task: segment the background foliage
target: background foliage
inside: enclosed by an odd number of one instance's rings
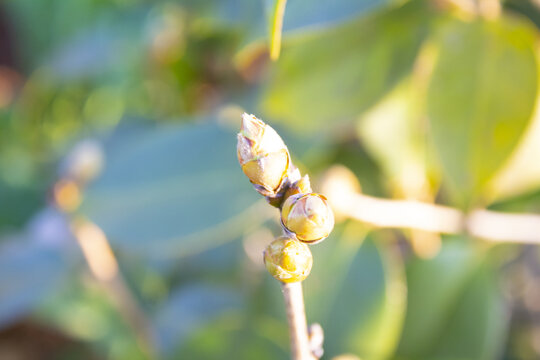
[[[278,284],[263,270],[260,250],[279,230],[275,213],[260,200],[237,166],[235,143],[241,110],[259,115],[282,134],[296,162],[316,179],[333,164],[345,164],[360,179],[363,193],[382,197],[436,202],[467,210],[482,207],[518,212],[540,212],[540,118],[537,113],[540,9],[535,0],[506,0],[500,14],[486,17],[475,2],[445,0],[289,1],[285,12],[281,56],[275,63],[268,60],[267,40],[274,2],[247,0],[78,0],[8,0],[0,3],[0,356],[27,359],[143,359],[149,356],[110,295],[91,274],[72,232],[74,219],[86,218],[96,223],[108,237],[127,287],[151,324],[154,354],[161,359],[286,359],[289,352],[285,316]],[[427,253],[415,232],[404,230],[377,230],[344,218],[327,241],[312,248],[316,265],[304,284],[308,320],[320,322],[325,330],[325,359],[348,353],[367,359],[528,359],[540,357],[540,259],[537,246],[495,245],[465,236],[432,237]],[[55,183],[78,166],[100,174],[82,188],[66,200],[71,203],[59,209]]]

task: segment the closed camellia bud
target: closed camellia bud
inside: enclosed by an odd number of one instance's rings
[[[298,282],[304,280],[310,273],[313,261],[311,252],[305,244],[288,237],[283,236],[276,239],[268,245],[264,252],[264,261],[267,269],[273,277],[280,281],[287,283]]]
[[[302,194],[311,193],[312,191],[310,182],[309,177],[310,176],[306,175],[305,176],[301,178],[288,187],[287,191],[285,192],[284,199],[286,199],[293,195],[298,194]]]
[[[307,194],[295,194],[286,199],[283,205],[281,213],[281,221],[286,230],[295,235],[298,240],[308,243],[316,243],[323,240],[329,235],[333,228],[334,224],[334,217],[332,212],[325,197],[316,193],[309,193]]]
[[[282,186],[287,180],[287,176],[290,166],[290,158],[288,150],[281,138],[275,130],[254,116],[244,113],[242,116],[242,123],[241,130],[237,137],[238,138],[237,149],[238,158],[243,171],[255,187],[258,192],[265,196],[272,197],[276,196]]]

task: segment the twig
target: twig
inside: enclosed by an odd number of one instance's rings
[[[350,174],[344,174],[342,169],[338,169],[333,173],[329,172],[328,176],[324,182],[323,188],[336,213],[363,222],[379,227],[388,228],[405,228],[445,234],[459,234],[463,233],[492,242],[510,242],[540,244],[540,215],[536,214],[516,213],[505,213],[482,209],[473,210],[469,213],[465,213],[455,208],[411,200],[392,200],[378,198],[361,194],[352,183]]]
[[[500,0],[477,0],[478,14],[482,16],[487,19],[491,20],[495,19],[500,16],[501,10],[501,5]]]
[[[285,301],[287,317],[291,342],[291,348],[292,360],[316,360],[311,351],[309,342],[307,325],[303,297],[301,282],[296,282],[292,283],[281,283],[283,293]]]

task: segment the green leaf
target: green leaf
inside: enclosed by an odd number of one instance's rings
[[[354,120],[360,113],[368,108],[397,83],[411,68],[426,31],[430,15],[421,2],[413,2],[398,9],[373,15],[368,18],[314,36],[300,38],[285,44],[281,58],[275,65],[261,99],[261,108],[265,116],[286,122],[288,126],[298,131],[312,133]]]
[[[259,1],[233,0],[224,1],[220,0],[218,9],[222,10],[213,11],[213,17],[217,17],[217,23],[223,22],[233,26],[241,24],[247,32],[243,48],[237,57],[237,65],[241,67],[247,66],[259,55],[266,41],[261,41],[268,33],[270,48],[270,59],[278,60],[281,49],[281,39],[312,34],[333,28],[356,18],[364,16],[375,10],[391,6],[401,2],[400,0],[371,0],[365,1],[343,0],[323,0],[315,2],[307,0],[294,0],[287,2],[287,0],[265,0],[264,9],[255,9],[252,4]],[[268,24],[265,28],[260,21],[261,13],[266,13]],[[237,9],[236,16],[223,16],[223,14],[230,13],[232,9]],[[249,5],[253,11],[239,10],[248,8]],[[285,2],[287,10],[285,12]]]
[[[490,184],[490,188],[492,188],[494,197],[498,200],[505,199],[521,194],[540,189],[540,165],[537,161],[540,157],[540,109],[537,107],[534,115],[528,127],[519,144],[509,159],[502,168],[498,171]]]
[[[0,179],[0,202],[2,205],[0,208],[0,229],[5,227],[13,229],[16,226],[22,226],[43,204],[43,190],[38,186],[15,186]],[[10,168],[6,166],[2,170],[7,172]]]
[[[302,30],[314,30],[319,31],[339,24],[354,18],[365,14],[375,9],[393,4],[399,3],[399,0],[369,0],[365,1],[347,0],[323,0],[315,2],[308,0],[289,0],[285,17],[283,29],[285,33],[297,33]]]
[[[471,205],[472,198],[481,195],[484,186],[509,156],[519,141],[532,115],[537,92],[537,68],[534,50],[537,32],[530,24],[520,19],[503,17],[496,22],[478,21],[467,23],[455,21],[446,24],[437,39],[440,49],[429,88],[428,111],[432,138],[441,160],[448,183],[460,205]]]
[[[194,285],[178,289],[162,307],[156,316],[155,325],[157,329],[159,345],[160,350],[165,353],[169,353],[173,350],[182,348],[185,342],[192,334],[217,317],[240,307],[242,300],[241,296],[236,292],[231,289],[220,288],[203,285]]]
[[[26,243],[21,239],[15,242],[4,242],[0,251],[0,327],[32,310],[46,298],[59,288],[67,267],[59,252],[49,247],[31,243]]]
[[[393,255],[389,248],[378,246],[370,237],[363,241],[366,231],[358,224],[349,224],[341,235],[335,235],[313,249],[315,261],[312,273],[305,281],[306,305],[309,322],[320,322],[325,332],[325,354],[330,357],[344,353],[353,353],[363,358],[384,358],[392,354],[397,344],[405,313],[406,290],[403,265],[400,258]]]
[[[186,345],[171,357],[171,359],[193,359],[218,360],[225,359],[248,360],[254,359],[261,360],[288,359],[290,354],[287,325],[283,326],[274,319],[261,316],[248,318],[232,314],[223,316],[192,335]],[[284,346],[277,346],[275,339],[281,337],[285,337]]]
[[[154,130],[138,131],[119,136],[106,152],[106,165],[103,175],[90,186],[82,208],[83,212],[104,229],[113,244],[142,254],[169,257],[173,257],[196,253],[233,239],[250,227],[257,226],[258,222],[268,214],[269,208],[265,203],[253,204],[258,198],[236,160],[236,135],[232,132],[223,130],[213,123],[188,126],[167,126]]]
[[[432,352],[424,358],[443,359],[457,359],[484,360],[500,358],[505,345],[505,339],[509,318],[498,285],[495,268],[487,261],[475,273],[464,292],[452,315],[448,320],[446,327],[436,342],[432,344],[433,348]]]
[[[431,348],[439,339],[442,332],[453,315],[466,287],[478,267],[480,259],[468,239],[445,239],[441,251],[435,258],[427,260],[423,259],[413,259],[407,266],[408,299],[407,304],[407,314],[398,350],[398,356],[408,359],[424,358]]]
[[[71,338],[78,339],[85,342],[101,353],[105,353],[110,359],[122,359],[143,360],[149,358],[141,347],[133,328],[131,328],[118,310],[118,302],[93,281],[85,281],[79,272],[68,272],[62,288],[54,292],[45,303],[40,306],[37,316],[39,322],[48,324],[67,336]]]
[[[364,15],[370,11],[401,2],[400,0],[369,0],[365,1],[345,0],[323,0],[315,2],[307,0],[289,0],[283,21],[283,29],[284,35],[303,32],[318,31],[339,25],[356,17]],[[263,0],[259,1],[245,0],[215,0],[209,1],[192,0],[185,2],[188,8],[194,12],[197,17],[209,20],[209,25],[221,24],[231,26],[242,26],[249,30],[251,39],[264,35],[267,27],[262,21],[265,13],[269,14],[268,19],[271,25],[274,17],[275,5],[281,0]]]
[[[437,174],[428,165],[427,157],[428,151],[426,144],[425,121],[422,87],[413,76],[404,79],[378,103],[372,108],[359,118],[357,130],[361,142],[380,165],[386,176],[387,182],[391,185],[392,193],[411,198],[425,198],[426,194],[431,195],[428,179],[428,174],[435,178]]]
[[[269,275],[262,263],[262,258],[260,262],[261,267],[246,266],[245,262],[239,261],[239,265],[244,264],[241,277],[235,277],[236,281],[235,291],[244,295],[242,308],[237,311],[229,311],[220,315],[217,319],[198,330],[191,332],[185,344],[171,359],[236,359],[240,360],[256,359],[267,360],[289,358],[290,349],[288,329],[283,301],[279,283]]]
[[[211,26],[237,26],[248,28],[254,25],[264,23],[264,17],[265,5],[263,1],[241,0],[184,0],[182,5],[195,14],[199,21],[202,20]],[[265,29],[263,26],[261,29]]]
[[[489,209],[502,212],[540,213],[540,190],[537,191],[506,199],[502,201],[496,202],[490,205]]]

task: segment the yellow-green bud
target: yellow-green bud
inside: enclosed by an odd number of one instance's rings
[[[309,274],[311,270],[313,261],[311,253],[307,245],[286,236],[283,236],[276,239],[267,246],[264,252],[264,261],[267,269],[272,276],[278,280],[287,283],[303,281]]]
[[[238,159],[243,171],[255,187],[258,192],[265,196],[275,196],[287,178],[290,164],[290,156],[288,150],[280,136],[275,131],[275,130],[254,116],[244,113],[242,116],[242,123],[241,130],[237,137],[238,138],[237,149]]]
[[[283,205],[281,213],[281,221],[286,230],[295,235],[298,240],[308,243],[316,243],[323,240],[329,235],[333,228],[334,224],[334,217],[331,209],[325,197],[316,193],[309,193],[307,194],[295,194],[286,199]]]
[[[287,191],[285,192],[284,199],[286,199],[293,195],[298,194],[305,194],[313,192],[311,186],[310,182],[309,177],[310,176],[306,175],[305,176],[301,178],[288,187]]]

